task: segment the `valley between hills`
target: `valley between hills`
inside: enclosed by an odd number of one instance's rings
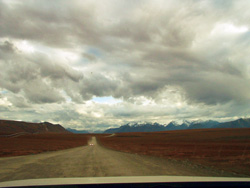
[[[250,128],[221,128],[199,129],[180,130],[149,132],[109,133],[103,134],[74,134],[68,131],[61,126],[48,123],[34,124],[25,124],[25,122],[5,121],[1,121],[0,126],[1,133],[0,136],[0,173],[1,181],[7,181],[20,179],[37,178],[64,177],[83,177],[120,176],[151,175],[175,175],[194,176],[237,177],[250,177]],[[15,131],[15,127],[18,127],[18,131]]]

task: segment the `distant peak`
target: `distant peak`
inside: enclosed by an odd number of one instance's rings
[[[174,124],[172,125],[178,126],[179,125],[178,122],[174,121],[172,121],[168,124]]]
[[[183,123],[190,124],[191,122],[187,120],[183,120]]]
[[[130,126],[138,126],[151,125],[158,125],[158,124],[156,121],[155,123],[144,121],[141,121],[137,122],[130,122],[125,125],[132,127]]]

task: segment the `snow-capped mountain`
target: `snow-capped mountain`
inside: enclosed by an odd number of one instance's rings
[[[166,130],[164,125],[162,125],[158,123],[153,123],[146,122],[142,123],[128,123],[118,128],[112,128],[105,131],[103,132],[105,133],[109,133],[126,132],[149,132],[162,131]]]
[[[244,127],[242,128],[249,127],[250,129],[250,118],[246,119],[241,119],[233,121],[221,123],[211,120],[201,121],[203,120],[190,121],[183,120],[182,123],[177,123],[176,121],[172,121],[166,125],[157,123],[143,122],[136,122],[128,123],[124,125],[117,128],[114,128],[108,129],[103,133],[108,133],[129,132],[150,132],[163,131],[176,130],[193,129],[214,128],[239,128]]]
[[[192,122],[185,120],[183,120],[182,124],[188,127],[189,127]]]

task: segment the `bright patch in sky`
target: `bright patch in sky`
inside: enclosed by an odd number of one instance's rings
[[[24,41],[18,42],[17,41],[17,45],[16,43],[18,49],[24,52],[29,53],[33,53],[35,50],[33,46],[25,40]]]
[[[0,98],[0,106],[11,106],[12,105],[5,96],[4,98]]]
[[[213,29],[211,33],[212,35],[217,34],[230,34],[243,33],[248,31],[248,28],[245,26],[236,26],[232,24],[228,23],[223,23],[221,24],[217,24],[214,29]]]
[[[97,103],[106,104],[116,104],[122,102],[120,99],[116,99],[111,96],[106,96],[108,97],[93,97],[92,100],[93,101]]]
[[[79,55],[76,53],[68,51],[60,50],[56,50],[56,54],[58,57],[56,58],[63,58],[63,60],[66,60],[68,62],[74,62],[78,60],[79,59]]]

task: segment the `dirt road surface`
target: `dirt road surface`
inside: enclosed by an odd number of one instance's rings
[[[47,178],[72,177],[95,177],[118,176],[140,176],[169,175],[192,176],[232,176],[234,175],[212,169],[210,168],[192,164],[186,161],[180,162],[172,160],[168,160],[155,157],[145,156],[134,154],[125,153],[108,149],[103,147],[98,144],[95,137],[92,137],[88,146],[79,147],[65,150],[25,156],[0,158],[0,181],[7,181],[24,179]]]

